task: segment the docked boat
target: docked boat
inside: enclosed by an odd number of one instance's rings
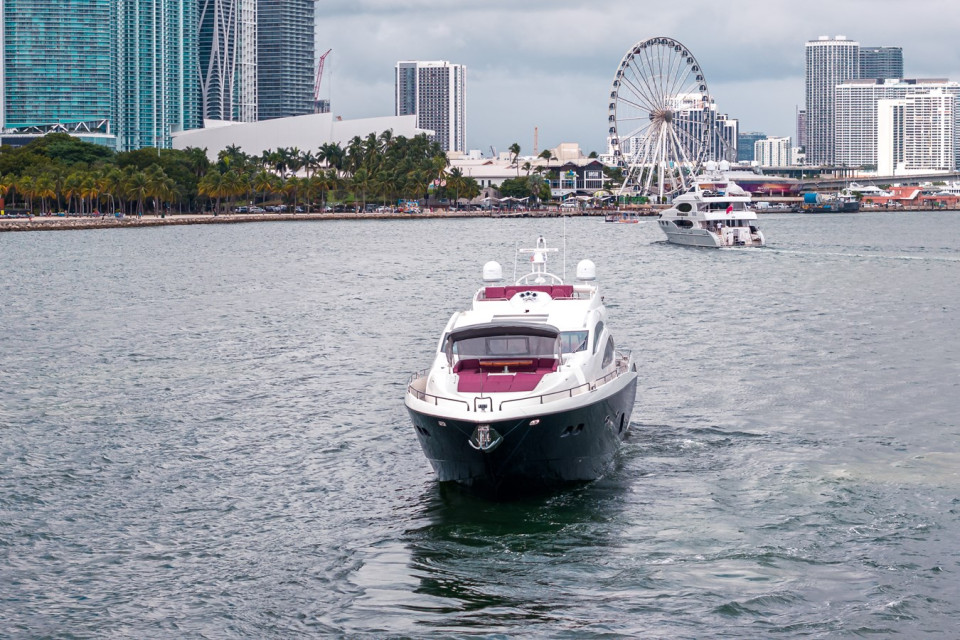
[[[824,196],[815,192],[804,193],[803,200],[796,212],[805,213],[855,213],[860,211],[860,201],[855,195],[840,193],[830,196]]]
[[[641,224],[645,223],[645,220],[641,220],[640,216],[637,212],[629,211],[621,211],[619,210],[605,215],[604,221],[610,223],[633,224]]]
[[[690,190],[675,197],[670,207],[660,213],[658,220],[659,225],[670,243],[702,247],[756,247],[765,245],[765,239],[757,223],[757,213],[750,207],[751,195],[733,181],[718,175],[713,177],[704,176],[696,180]]]
[[[514,494],[596,479],[605,473],[629,428],[638,375],[630,353],[615,346],[602,297],[595,282],[596,266],[587,259],[577,264],[576,283],[568,284],[547,270],[547,256],[556,252],[540,237],[533,248],[517,250],[518,256],[529,256],[531,271],[505,286],[500,265],[490,261],[483,267],[484,285],[475,293],[470,310],[456,312],[447,323],[430,367],[412,376],[404,399],[421,447],[441,482],[452,481],[486,493]]]

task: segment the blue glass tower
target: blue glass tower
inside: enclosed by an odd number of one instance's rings
[[[117,76],[118,147],[122,150],[156,146],[166,148],[171,147],[171,132],[202,127],[198,57],[198,16],[196,0],[117,0]]]
[[[4,132],[28,136],[62,130],[125,150],[156,146],[171,147],[171,131],[201,127],[197,34],[197,0],[0,0],[2,15],[2,115],[0,119]]]
[[[8,131],[39,134],[51,131],[86,132],[94,134],[109,134],[115,127],[115,69],[114,27],[116,20],[116,0],[3,0],[2,71],[3,114],[0,123]]]
[[[315,58],[315,9],[313,0],[258,0],[257,14],[258,66],[258,116],[260,120],[302,115],[313,113],[314,104]]]

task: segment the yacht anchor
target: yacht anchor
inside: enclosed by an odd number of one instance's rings
[[[492,452],[502,443],[503,439],[499,433],[488,425],[478,425],[471,436],[468,441],[469,445],[476,450],[483,452]]]

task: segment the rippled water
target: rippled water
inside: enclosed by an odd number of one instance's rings
[[[584,256],[596,261],[619,345],[632,349],[642,369],[631,434],[610,476],[577,489],[511,503],[490,502],[436,484],[402,406],[407,373],[424,366],[450,313],[466,305],[486,260],[499,259],[510,273],[514,247],[542,233],[559,244],[564,222],[557,219],[304,222],[0,235],[0,635],[74,637],[494,636],[719,638],[955,635],[960,611],[960,340],[960,213],[834,215],[764,215],[761,222],[770,246],[757,250],[697,250],[664,244],[655,225],[610,225],[591,218],[566,220],[569,271]]]

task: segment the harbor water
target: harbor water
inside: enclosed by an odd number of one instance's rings
[[[960,606],[960,212],[870,213],[851,215],[763,215],[767,248],[708,250],[666,245],[655,222],[620,225],[587,218],[295,222],[0,235],[0,637],[519,637],[768,638],[957,635]],[[539,234],[565,249],[550,266],[570,276],[582,257],[595,261],[618,346],[632,350],[641,372],[630,435],[609,473],[599,481],[547,495],[494,503],[436,483],[402,404],[408,374],[427,365],[449,315],[468,304],[487,260],[499,260],[510,278],[516,244],[531,244]]]

